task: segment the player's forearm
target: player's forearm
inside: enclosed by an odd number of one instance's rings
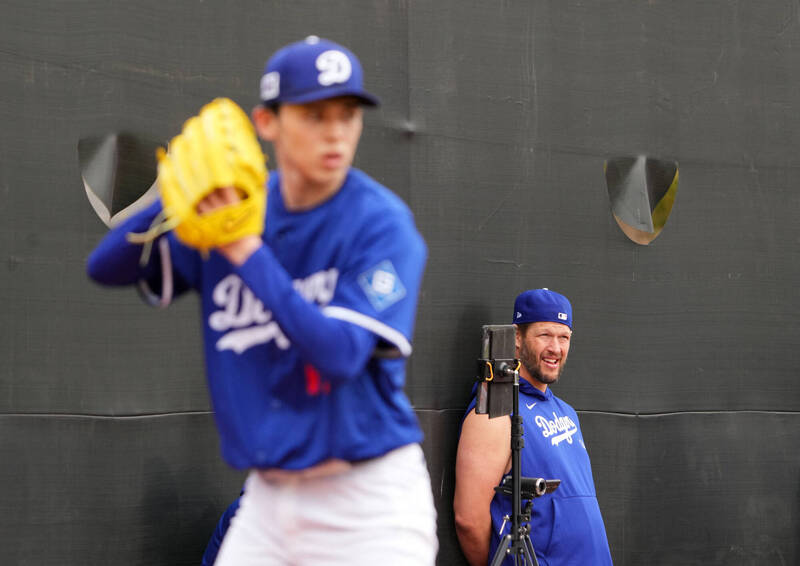
[[[128,219],[119,226],[109,231],[90,255],[87,261],[87,273],[94,281],[106,285],[129,285],[150,274],[149,267],[144,269],[139,266],[142,249],[141,245],[129,243],[126,238],[128,233],[141,233],[147,231],[156,215],[161,211],[161,201],[157,201],[150,206]],[[156,254],[153,254],[150,264],[152,265]]]
[[[318,306],[308,302],[295,290],[291,279],[267,246],[262,246],[251,254],[245,263],[236,270],[251,290],[272,314],[292,344],[300,350],[303,360],[315,367],[323,375],[334,382],[352,378],[360,375],[376,344],[377,338],[367,330],[350,323],[324,316]]]
[[[226,257],[230,263],[237,267],[243,265],[251,255],[261,247],[262,241],[260,237],[256,236],[249,236],[233,243],[218,247],[219,253]]]
[[[491,524],[481,525],[480,527],[459,525],[458,521],[456,524],[456,532],[462,551],[470,566],[486,566],[488,561],[490,532],[491,528]]]

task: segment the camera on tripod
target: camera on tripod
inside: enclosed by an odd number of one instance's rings
[[[520,497],[524,500],[534,499],[543,495],[551,493],[557,489],[561,482],[559,479],[552,479],[548,480],[543,478],[520,477]],[[496,492],[509,496],[513,495],[512,476],[505,476],[500,484],[494,488]]]

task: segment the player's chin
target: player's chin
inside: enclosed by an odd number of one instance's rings
[[[557,382],[561,374],[560,367],[558,370],[546,369],[540,368],[539,377],[541,382],[547,384],[552,384]]]
[[[345,164],[345,161],[332,166],[326,165],[324,164],[316,169],[315,176],[317,181],[321,183],[328,183],[334,181],[342,180],[345,176],[349,168],[349,164]]]

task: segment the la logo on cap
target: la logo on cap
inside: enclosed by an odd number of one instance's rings
[[[337,50],[329,50],[320,54],[316,60],[316,67],[319,72],[318,81],[320,85],[325,86],[347,82],[350,78],[352,74],[352,64],[346,54]]]

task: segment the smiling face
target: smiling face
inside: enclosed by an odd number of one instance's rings
[[[277,114],[263,108],[254,114],[254,121],[261,137],[273,143],[279,167],[284,179],[291,189],[299,193],[315,192],[326,195],[340,187],[352,163],[363,127],[363,111],[360,101],[354,97],[339,97],[302,104],[282,104]]]
[[[517,327],[516,338],[517,355],[522,364],[520,375],[541,391],[545,391],[548,385],[554,383],[559,379],[567,358],[572,332],[569,327],[563,324],[551,322],[536,322]]]

